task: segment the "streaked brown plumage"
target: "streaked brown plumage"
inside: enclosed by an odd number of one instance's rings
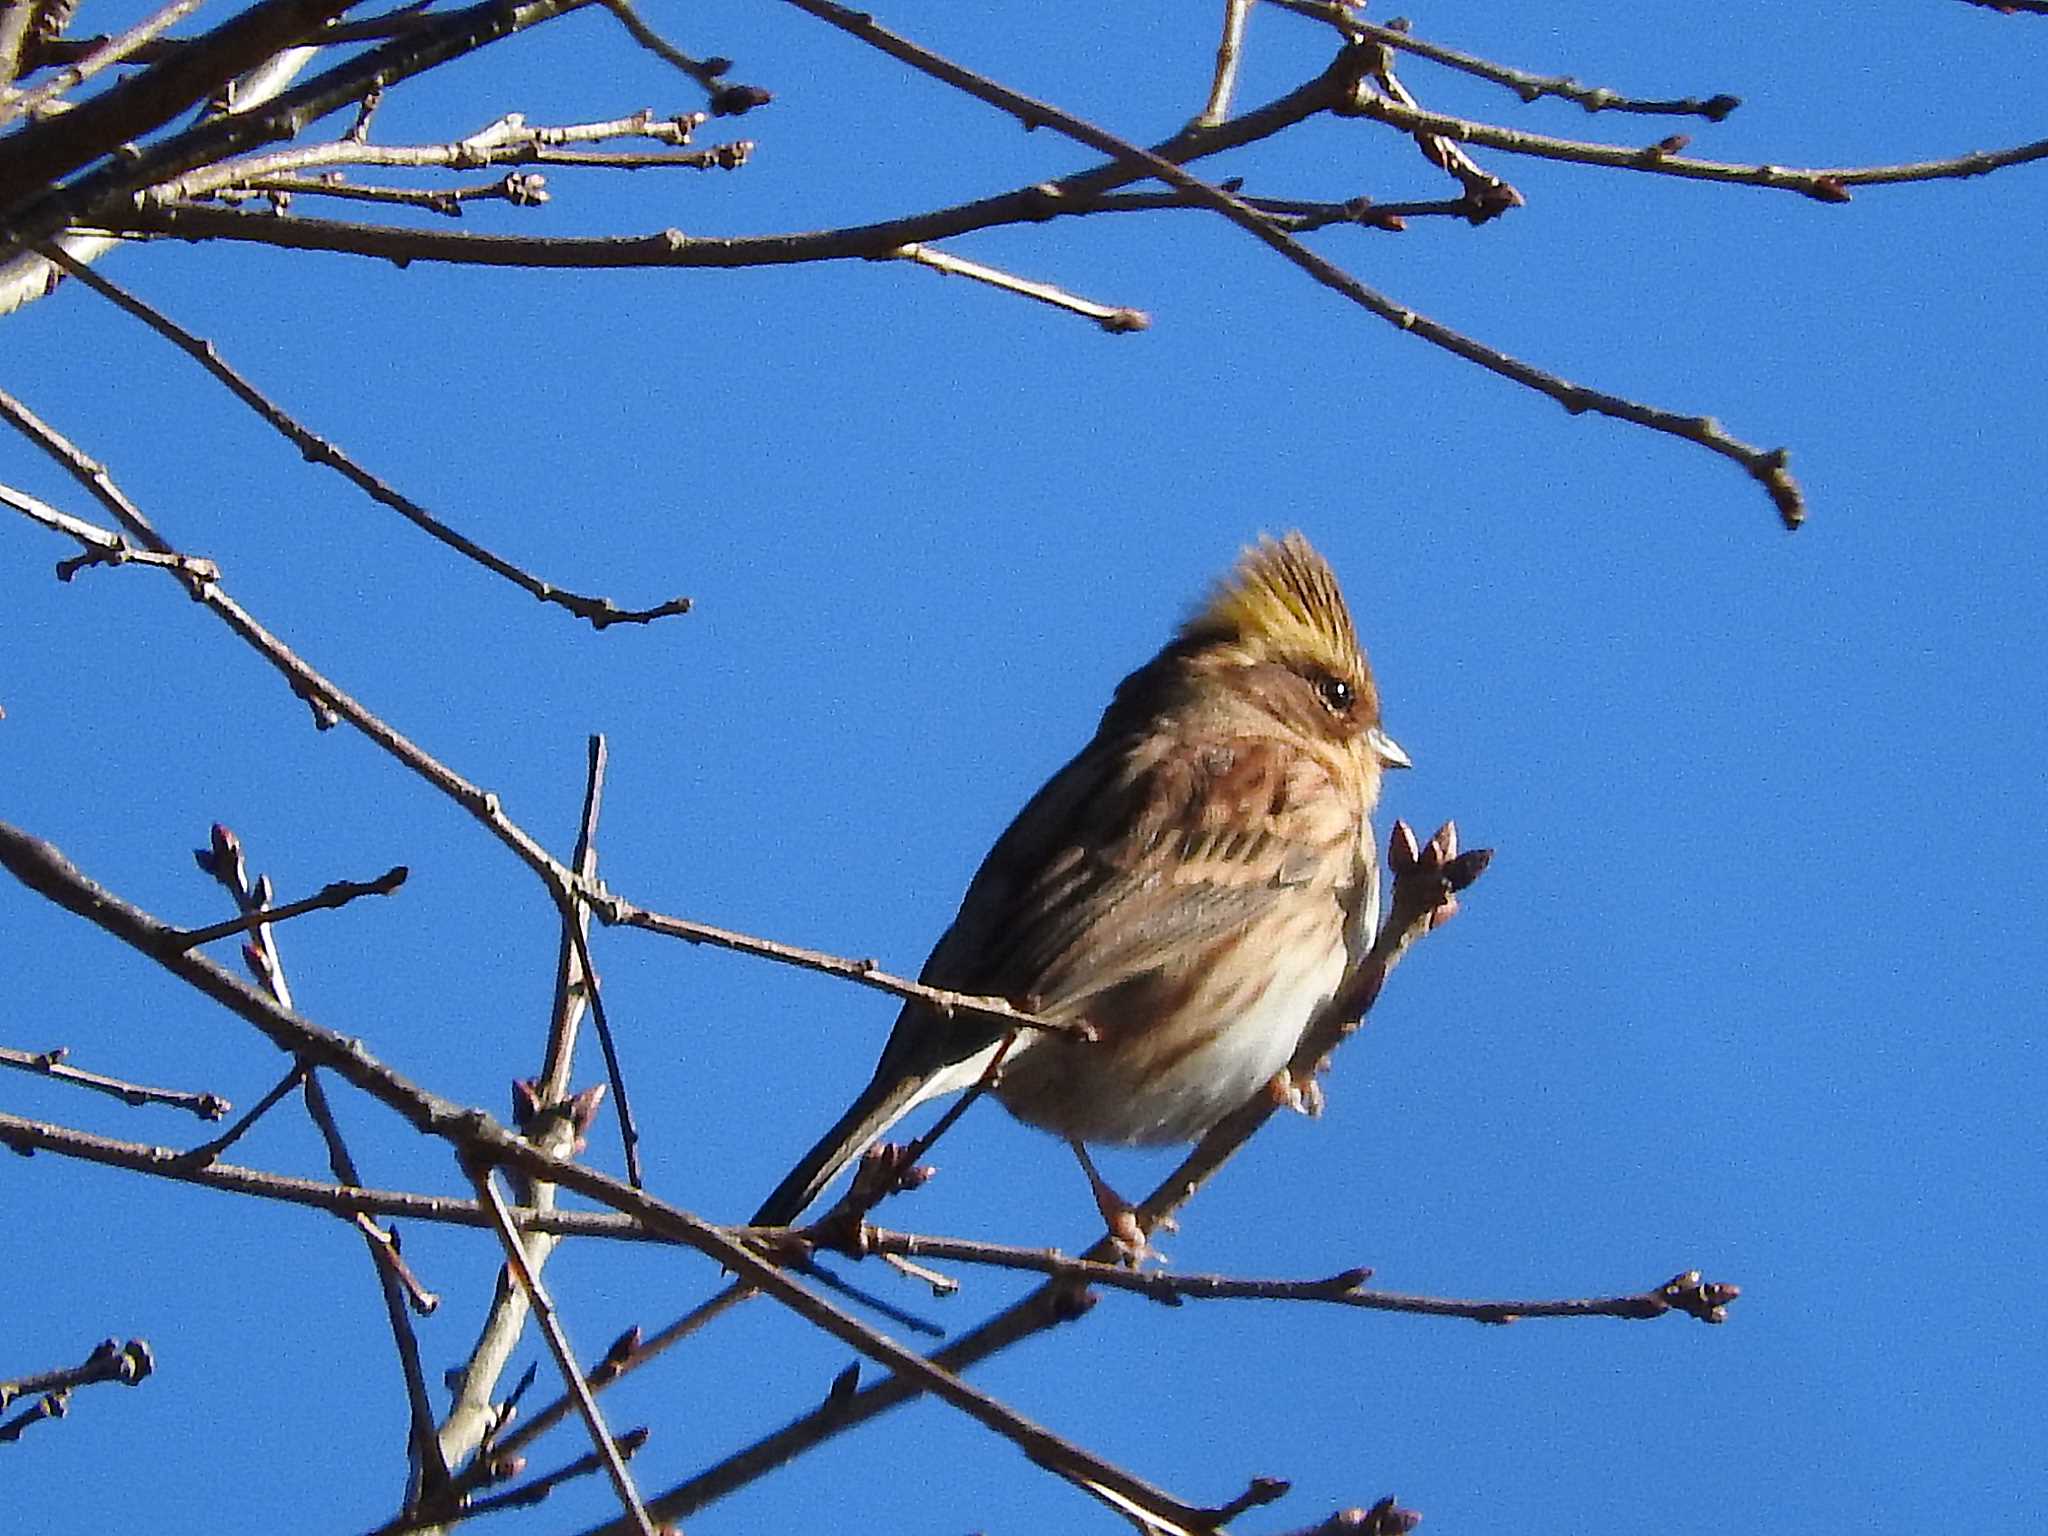
[[[1260,540],[1167,646],[1120,685],[1091,742],[1026,805],[989,853],[920,976],[934,986],[1006,997],[1057,1020],[1088,1020],[1100,1036],[1093,1044],[1028,1031],[1006,1054],[995,1094],[1018,1118],[1074,1142],[1154,1143],[1193,1140],[1258,1090],[1286,1064],[1308,1023],[1368,950],[1378,918],[1378,879],[1370,817],[1384,768],[1408,761],[1381,729],[1378,694],[1333,572],[1302,536]],[[763,1205],[755,1225],[793,1223],[833,1177],[919,1102],[975,1083],[999,1046],[1002,1030],[986,1021],[945,1018],[915,1001],[904,1006],[869,1086]]]

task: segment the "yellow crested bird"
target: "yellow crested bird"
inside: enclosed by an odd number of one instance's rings
[[[1091,741],[1028,802],[986,857],[920,976],[934,987],[1003,997],[1055,1021],[1086,1021],[1097,1033],[1092,1043],[1028,1029],[1007,1048],[993,1093],[1017,1118],[1069,1141],[1114,1232],[1128,1211],[1096,1174],[1084,1144],[1191,1142],[1260,1090],[1287,1064],[1308,1025],[1365,957],[1378,924],[1379,884],[1371,816],[1385,770],[1410,761],[1381,728],[1379,694],[1333,571],[1299,532],[1253,545],[1172,640],[1119,685]],[[987,1019],[949,1018],[914,1000],[904,1005],[867,1088],[764,1202],[754,1225],[793,1224],[837,1174],[919,1103],[978,1082],[1002,1047],[1006,1030]]]

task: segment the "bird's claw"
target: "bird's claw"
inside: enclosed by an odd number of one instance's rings
[[[1320,1117],[1325,1105],[1325,1097],[1320,1084],[1312,1073],[1297,1075],[1287,1068],[1282,1068],[1268,1084],[1268,1091],[1275,1105],[1312,1118]]]

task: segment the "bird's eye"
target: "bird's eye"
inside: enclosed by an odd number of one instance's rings
[[[1315,679],[1315,687],[1324,705],[1335,714],[1344,714],[1350,710],[1355,700],[1355,693],[1351,684],[1344,679],[1328,674],[1323,674]]]

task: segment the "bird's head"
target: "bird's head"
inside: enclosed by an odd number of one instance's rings
[[[1355,752],[1374,770],[1410,766],[1407,755],[1382,728],[1378,690],[1334,571],[1302,534],[1293,531],[1278,540],[1266,535],[1249,548],[1162,654],[1161,661],[1172,657],[1187,678],[1244,697],[1302,736]]]

